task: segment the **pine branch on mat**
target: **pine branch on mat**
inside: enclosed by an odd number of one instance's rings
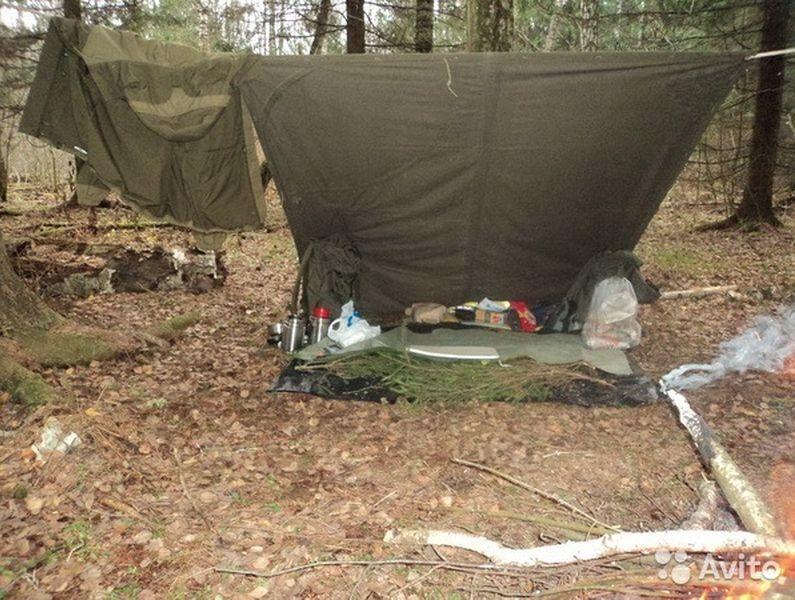
[[[558,389],[572,382],[585,380],[608,387],[614,387],[610,382],[588,374],[578,365],[545,365],[526,358],[514,360],[507,364],[473,361],[440,361],[411,356],[397,351],[383,350],[364,354],[353,354],[324,362],[311,363],[298,368],[302,370],[324,370],[343,379],[371,378],[405,398],[421,403],[444,404],[472,401],[482,402],[497,401],[519,402],[529,400],[544,400],[548,398],[552,389]]]

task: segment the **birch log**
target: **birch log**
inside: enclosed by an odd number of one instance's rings
[[[681,530],[613,533],[595,539],[528,548],[510,548],[488,538],[459,532],[438,530],[390,530],[385,535],[384,542],[394,544],[442,546],[468,550],[484,556],[495,564],[528,567],[560,566],[625,554],[652,553],[659,550],[682,551],[694,553],[767,552],[780,557],[795,557],[795,542],[773,537],[767,537],[748,532],[734,532],[706,530]]]
[[[671,299],[689,297],[698,298],[713,295],[737,291],[738,285],[727,285],[725,286],[721,286],[699,287],[683,290],[662,291],[660,295],[660,299]]]
[[[740,529],[739,522],[735,514],[731,509],[717,485],[711,480],[704,479],[699,486],[699,495],[700,499],[693,513],[681,523],[680,529],[697,529],[702,530],[711,529],[736,531]]]
[[[778,530],[772,514],[753,486],[734,462],[706,422],[692,407],[686,398],[680,393],[674,390],[667,389],[661,384],[663,390],[677,411],[680,421],[690,435],[706,466],[707,466],[723,492],[729,504],[739,517],[744,526],[749,530],[763,536],[777,536]]]

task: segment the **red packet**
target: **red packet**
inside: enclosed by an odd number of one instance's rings
[[[510,301],[510,307],[515,311],[518,316],[521,331],[526,332],[534,332],[538,327],[534,316],[524,301]]]

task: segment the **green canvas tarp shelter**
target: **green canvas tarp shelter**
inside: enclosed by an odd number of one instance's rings
[[[249,55],[207,55],[184,47],[140,39],[133,35],[55,18],[51,25],[21,127],[25,132],[43,138],[87,161],[85,180],[119,191],[129,202],[150,214],[208,232],[259,228],[264,215],[254,147],[257,137],[266,152],[300,254],[314,241],[336,236],[351,240],[361,257],[356,305],[367,315],[398,311],[417,300],[450,304],[483,297],[555,301],[563,296],[583,265],[600,251],[633,249],[717,107],[742,69],[742,56],[734,54],[647,53],[458,54],[261,57]]]

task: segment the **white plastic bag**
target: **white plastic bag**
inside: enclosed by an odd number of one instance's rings
[[[370,338],[380,335],[381,331],[380,326],[372,326],[355,312],[353,302],[350,301],[341,307],[341,316],[330,324],[328,334],[329,338],[343,348],[347,347]]]
[[[641,327],[636,317],[638,304],[634,290],[630,281],[622,277],[609,277],[599,282],[595,288],[582,334],[584,341],[589,348],[609,348],[628,349],[639,344],[641,337]]]

